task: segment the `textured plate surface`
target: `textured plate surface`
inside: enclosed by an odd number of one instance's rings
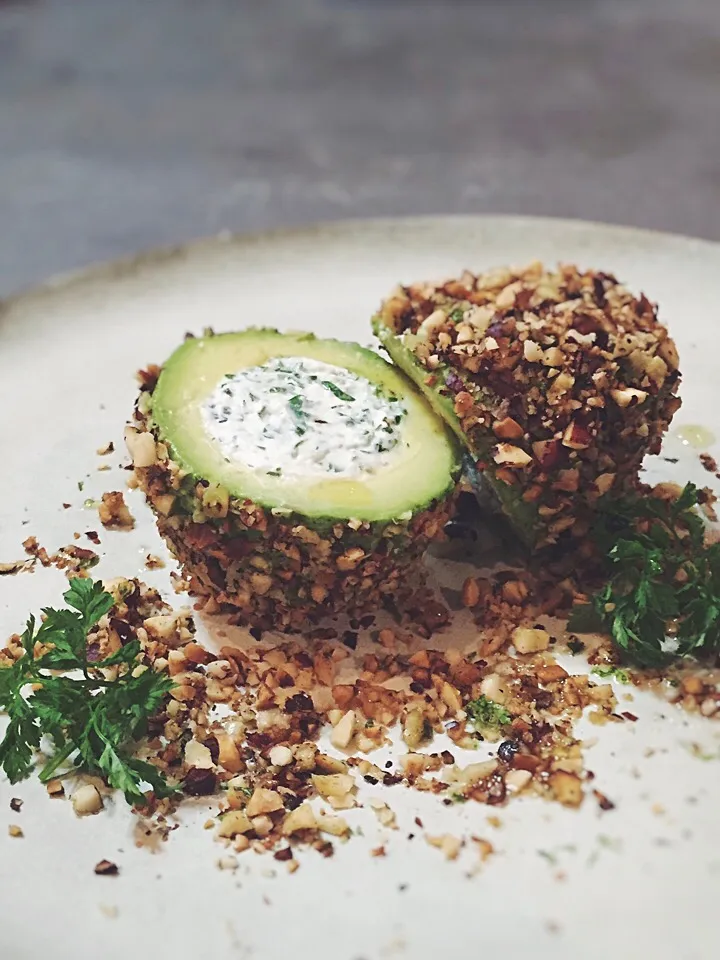
[[[388,836],[386,858],[370,858],[377,824],[359,818],[367,835],[340,846],[331,861],[309,854],[293,877],[271,859],[244,855],[236,873],[216,869],[221,850],[201,828],[210,806],[182,809],[179,827],[156,854],[136,848],[131,819],[120,801],[100,816],[78,822],[68,803],[49,800],[35,782],[13,788],[0,779],[0,887],[3,891],[0,955],[9,960],[101,956],[109,960],[158,957],[276,958],[296,956],[325,960],[426,959],[445,953],[545,958],[639,957],[685,960],[709,956],[717,942],[716,907],[720,893],[720,745],[717,725],[688,716],[648,695],[636,695],[632,708],[640,722],[588,729],[587,765],[618,807],[603,814],[592,801],[574,813],[529,798],[499,811],[502,828],[488,825],[489,809],[473,803],[448,808],[398,787],[387,799],[397,811],[401,831]],[[707,242],[575,222],[509,218],[446,219],[346,223],[256,237],[213,240],[64,278],[0,306],[0,561],[20,559],[22,539],[33,533],[49,550],[72,541],[73,532],[98,528],[97,516],[83,501],[124,485],[122,427],[134,401],[134,370],[168,355],[187,331],[235,329],[257,323],[370,342],[368,317],[394,283],[534,259],[572,261],[610,271],[657,302],[679,345],[684,376],[678,425],[718,426],[717,312],[720,295],[720,247]],[[138,496],[129,497],[138,525],[133,533],[102,532],[100,576],[142,576],[177,605],[166,570],[145,571],[143,556],[161,550],[151,517]],[[29,611],[59,601],[66,580],[54,569],[0,579],[0,636],[20,629]],[[412,819],[419,813],[429,833],[472,834],[490,839],[498,852],[475,874],[474,850],[450,864],[424,842]],[[676,427],[667,447],[679,464],[654,463],[655,476],[708,482],[693,448],[680,442]],[[103,857],[119,863],[120,877],[95,877],[92,866]],[[112,438],[118,453],[101,459],[94,451]],[[23,826],[24,840],[7,836],[11,822]],[[8,807],[13,795],[26,800],[20,815]],[[113,470],[96,471],[104,460]]]

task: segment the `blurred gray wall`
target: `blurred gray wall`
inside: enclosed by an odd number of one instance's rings
[[[0,4],[0,293],[33,282],[48,273],[225,228],[248,230],[325,218],[443,212],[514,212],[593,218],[720,238],[720,0],[233,0],[37,0]]]

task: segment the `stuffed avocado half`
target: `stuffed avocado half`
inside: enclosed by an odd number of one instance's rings
[[[387,594],[395,598],[417,586],[421,573],[419,562],[430,540],[440,536],[451,511],[460,464],[459,446],[424,398],[397,368],[360,346],[301,333],[284,334],[270,329],[250,329],[243,332],[188,338],[157,374],[148,377],[126,435],[137,479],[155,513],[160,530],[196,591],[210,602],[237,608],[243,621],[266,628],[297,629],[328,614],[373,609]]]
[[[645,454],[659,453],[662,437],[681,401],[676,396],[680,379],[677,350],[665,327],[658,321],[656,308],[645,296],[635,297],[611,275],[564,265],[552,271],[535,262],[523,268],[500,268],[484,274],[467,273],[439,284],[419,283],[397,288],[384,302],[373,320],[373,329],[391,358],[412,378],[469,451],[477,471],[495,493],[500,506],[520,537],[531,547],[542,547],[568,537],[583,538],[599,499],[634,488]]]

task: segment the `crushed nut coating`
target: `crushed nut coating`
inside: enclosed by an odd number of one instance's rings
[[[442,284],[419,283],[397,288],[383,304],[374,322],[377,334],[395,360],[398,348],[410,352],[423,371],[423,388],[445,399],[445,409],[454,412],[454,426],[523,537],[536,547],[555,542],[563,534],[583,537],[593,505],[607,492],[617,495],[635,484],[643,457],[659,452],[662,437],[680,404],[678,354],[653,305],[645,296],[635,297],[611,275],[564,265],[551,272],[536,262],[522,268],[503,268],[477,275],[467,272]]]

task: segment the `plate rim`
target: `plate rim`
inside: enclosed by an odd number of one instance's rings
[[[384,217],[348,217],[311,221],[295,225],[282,225],[261,230],[238,231],[226,229],[213,233],[194,237],[175,243],[143,248],[137,252],[107,260],[96,260],[74,269],[53,273],[39,282],[23,286],[0,299],[0,319],[27,301],[100,280],[120,280],[145,267],[170,263],[198,252],[226,245],[240,247],[271,243],[285,239],[298,239],[330,233],[344,233],[358,229],[389,229],[404,224],[427,228],[444,223],[508,224],[520,230],[525,224],[537,228],[545,224],[554,229],[588,229],[594,233],[617,234],[619,238],[643,243],[672,242],[703,248],[707,253],[720,254],[720,241],[684,234],[609,222],[577,218],[533,215],[469,213],[464,214],[401,215]]]

